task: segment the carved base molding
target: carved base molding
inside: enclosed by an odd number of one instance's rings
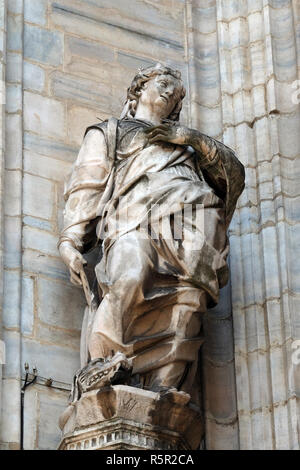
[[[162,396],[158,393],[122,385],[117,385],[98,390],[94,390],[83,394],[80,400],[69,406],[61,417],[60,424],[63,431],[63,435],[59,450],[107,450],[111,449],[154,450],[190,450],[199,448],[203,433],[202,417],[199,408],[189,403],[189,395],[179,392],[171,392]]]
[[[72,436],[66,437],[61,441],[60,450],[92,450],[127,449],[143,450],[152,449],[171,450],[180,449],[187,449],[185,444],[177,433],[169,433],[164,430],[158,430],[154,431],[151,425],[141,425],[133,421],[122,420],[118,419],[113,419],[89,428],[75,432]]]

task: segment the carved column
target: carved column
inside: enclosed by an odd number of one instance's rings
[[[224,143],[235,149],[246,169],[246,188],[242,195],[230,229],[231,253],[232,295],[234,326],[237,397],[238,405],[240,449],[299,449],[299,390],[296,385],[299,371],[293,361],[293,349],[299,336],[297,317],[299,310],[299,271],[296,267],[299,257],[299,220],[296,215],[299,198],[299,186],[296,182],[297,167],[299,159],[299,103],[292,100],[293,84],[299,77],[299,23],[299,6],[293,0],[265,0],[230,2],[219,0],[217,4],[218,30],[221,73],[221,82],[224,134]]]
[[[300,13],[298,0],[243,0],[236,2],[224,0],[186,0],[186,16],[191,104],[190,125],[222,140],[228,146],[235,149],[246,170],[246,187],[241,197],[229,231],[230,238],[231,294],[224,292],[217,310],[218,315],[209,317],[219,326],[211,330],[217,339],[215,349],[211,340],[206,342],[204,357],[207,361],[206,420],[206,443],[208,448],[275,449],[299,448],[299,383],[300,379],[299,350],[299,271],[296,267],[299,257],[299,187],[296,183],[299,163],[299,103],[296,88],[300,78],[299,72],[300,48],[299,35]],[[225,387],[234,404],[235,390],[237,394],[238,424],[234,421],[235,411],[225,414],[225,401],[210,399]],[[232,383],[233,372],[230,368],[230,315],[232,308],[234,323],[235,369],[236,383]],[[227,371],[222,377],[221,361],[227,366]]]

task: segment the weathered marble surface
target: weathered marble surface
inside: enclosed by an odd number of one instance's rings
[[[62,208],[57,202],[62,200],[63,186],[62,181],[76,157],[84,129],[95,122],[95,117],[108,118],[107,111],[85,101],[75,92],[64,98],[52,95],[52,74],[65,71],[67,76],[92,80],[93,84],[114,82],[125,90],[128,79],[139,66],[146,66],[164,57],[166,62],[182,71],[192,99],[184,111],[184,122],[209,133],[233,147],[246,167],[247,184],[231,228],[231,285],[215,312],[217,317],[208,323],[208,334],[217,342],[226,335],[228,342],[219,353],[204,351],[206,376],[221,377],[223,365],[234,371],[233,347],[229,325],[233,308],[228,300],[232,289],[236,359],[236,377],[240,428],[238,429],[234,391],[229,384],[225,391],[231,406],[225,408],[222,399],[211,400],[216,390],[211,381],[206,392],[206,447],[211,448],[298,448],[299,391],[296,387],[300,366],[291,365],[291,339],[299,339],[299,306],[298,229],[300,197],[294,184],[299,158],[299,118],[296,113],[298,105],[288,99],[289,86],[299,77],[300,43],[300,14],[297,0],[186,0],[141,1],[142,9],[133,8],[128,14],[132,0],[115,0],[116,8],[112,15],[110,1],[102,2],[106,21],[126,27],[116,39],[114,27],[91,22],[84,13],[93,13],[93,1],[2,0],[0,4],[1,74],[10,84],[63,103],[65,133],[61,139],[28,131],[23,134],[23,111],[5,115],[5,108],[1,107],[1,152],[8,173],[23,170],[23,144],[25,149],[26,174],[33,174],[47,191],[49,179],[54,189],[43,207],[52,208],[50,220],[29,214],[9,215],[16,209],[16,200],[7,202],[5,224],[1,224],[3,253],[5,261],[4,282],[13,286],[14,304],[7,299],[2,314],[2,338],[12,329],[17,340],[9,354],[3,382],[2,447],[15,449],[19,444],[19,396],[20,372],[13,378],[9,371],[13,364],[33,363],[41,350],[49,351],[61,361],[62,353],[72,358],[61,374],[66,378],[71,367],[75,371],[79,365],[79,331],[42,323],[37,313],[36,285],[40,278],[52,280],[60,292],[68,281],[67,270],[59,258],[37,250],[34,245],[25,249],[21,263],[22,224],[39,229],[41,238],[56,237],[60,229]],[[23,77],[23,9],[27,25],[64,38],[63,66],[49,65],[42,46],[43,64],[31,59],[25,60]],[[59,436],[56,414],[39,423],[38,400],[33,397],[28,402],[27,448],[56,448]],[[159,41],[152,45],[149,38],[142,41],[125,25],[128,15],[132,25],[137,15],[148,26],[154,9],[159,26],[152,24],[152,33],[158,38],[161,33],[181,44],[181,49]],[[33,340],[36,348],[27,348],[25,356],[20,354],[20,324],[28,345]],[[80,11],[77,16],[53,10],[54,2]],[[15,176],[15,199],[22,199],[22,178]],[[59,393],[51,398],[63,407],[67,401],[67,393]],[[85,58],[85,50],[90,47],[99,51],[95,59]],[[277,388],[276,378],[283,401],[274,402],[272,395]],[[193,43],[200,45],[205,38],[206,48],[199,57]],[[74,325],[79,322],[82,314],[79,308],[74,313]],[[73,295],[80,304],[81,294],[74,286]],[[123,97],[119,96],[114,108],[120,110]],[[43,376],[48,374],[46,359],[42,369]],[[251,112],[243,106],[250,102],[245,93],[250,95]],[[23,299],[22,282],[29,296]],[[8,107],[15,109],[14,94]],[[126,12],[117,18],[117,7]],[[56,163],[62,173],[57,180]],[[272,290],[276,292],[276,298],[268,296]],[[51,422],[51,434],[45,434]],[[278,375],[270,372],[277,367]]]
[[[125,359],[131,362],[132,379],[136,377],[142,388],[158,391],[174,388],[189,393],[194,403],[198,403],[198,352],[203,340],[201,332],[203,314],[208,306],[217,305],[219,298],[219,289],[227,283],[228,277],[227,257],[228,251],[227,231],[238,199],[244,187],[244,170],[236,155],[221,143],[196,130],[180,125],[179,119],[185,92],[179,71],[159,64],[137,71],[127,92],[127,98],[120,120],[113,118],[88,128],[77,159],[65,188],[64,226],[58,244],[60,253],[69,270],[71,283],[83,286],[88,303],[82,330],[81,356],[83,371],[76,376],[74,384],[75,390],[87,368],[99,359],[98,374],[103,375],[102,367],[115,372],[104,385],[98,377],[99,389],[108,383],[122,383],[114,366],[118,354],[123,353]],[[83,258],[93,247],[95,259],[90,269],[91,260]],[[92,274],[88,285],[84,269],[85,264]],[[78,399],[78,392],[74,391],[72,400]]]
[[[60,450],[88,450],[131,449],[159,449],[163,450],[198,449],[203,432],[203,422],[200,409],[189,404],[189,395],[182,393],[174,392],[162,397],[157,393],[123,385],[116,385],[105,388],[100,391],[95,390],[85,393],[79,401],[69,407],[60,418],[60,425],[63,431],[62,440],[59,447]]]

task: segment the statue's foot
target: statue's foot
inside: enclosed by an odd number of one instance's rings
[[[175,388],[170,388],[164,387],[159,391],[161,398],[170,400],[171,401],[178,404],[185,405],[190,402],[191,398],[191,396],[187,393],[183,391],[179,391]]]
[[[117,352],[114,356],[106,359],[99,358],[92,361],[77,374],[76,381],[78,385],[80,393],[79,394],[92,390],[99,389],[114,384],[124,383],[130,377],[132,369],[132,364],[123,353]]]
[[[167,399],[173,402],[173,403],[177,403],[183,405],[184,405],[190,402],[191,398],[191,396],[187,393],[183,391],[178,391],[177,388],[173,387],[161,386],[157,386],[149,388],[149,390],[159,393],[161,399]]]

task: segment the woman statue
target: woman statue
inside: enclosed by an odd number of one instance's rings
[[[65,192],[66,205],[63,229],[59,243],[60,253],[70,272],[72,282],[87,287],[83,267],[86,263],[85,254],[94,247],[99,254],[93,274],[96,286],[93,290],[94,305],[82,333],[82,366],[89,363],[116,364],[118,356],[127,359],[132,366],[131,377],[141,387],[155,391],[179,390],[194,395],[199,348],[203,342],[201,331],[201,318],[206,309],[218,303],[219,289],[226,284],[228,277],[227,257],[229,249],[227,231],[238,198],[244,188],[244,168],[230,148],[196,130],[179,125],[179,116],[185,92],[179,72],[159,64],[138,72],[127,92],[127,99],[120,120],[112,119],[88,128]]]

